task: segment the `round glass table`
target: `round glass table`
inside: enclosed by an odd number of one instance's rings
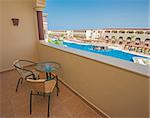
[[[46,74],[46,79],[49,79],[47,80],[52,79],[51,76],[51,72],[58,71],[58,69],[62,66],[60,64],[56,62],[49,61],[47,62],[40,62],[36,64],[35,65],[35,70],[39,71],[40,72],[45,72]]]

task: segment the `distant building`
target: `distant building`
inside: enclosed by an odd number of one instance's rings
[[[93,36],[92,30],[86,30],[86,39],[92,39],[92,34]]]
[[[102,31],[104,30],[98,29],[94,30],[92,29],[90,30],[86,30],[86,39],[99,40],[102,36]]]
[[[146,39],[150,39],[150,29],[133,28],[107,28],[105,29],[94,29],[78,30],[54,30],[48,31],[49,33],[54,35],[61,36],[69,38],[78,38],[92,40],[103,40],[107,39],[110,40],[108,39],[115,40],[125,40],[130,39],[131,41],[135,41],[137,39],[141,41],[145,41]]]
[[[47,20],[48,14],[47,13],[43,13],[43,22],[44,34],[45,41],[48,41],[48,24]]]
[[[66,32],[66,36],[69,38],[73,38],[73,34],[74,36],[73,31],[74,30],[67,30]]]
[[[49,33],[55,36],[57,36],[66,37],[67,35],[67,31],[65,30],[49,30]]]
[[[73,36],[76,38],[86,38],[86,30],[74,30],[73,32]]]
[[[105,40],[105,38],[111,39],[113,38],[117,40],[121,38],[123,40],[132,39],[130,40],[136,41],[134,40],[139,39],[141,41],[146,41],[144,40],[150,38],[150,29],[133,28],[109,28],[107,29],[103,29],[102,36]]]
[[[102,36],[102,31],[104,30],[93,30],[92,35],[92,40],[99,40]]]

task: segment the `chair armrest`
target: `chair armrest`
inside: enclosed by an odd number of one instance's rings
[[[55,80],[47,80],[46,79],[45,84],[55,83],[57,81]]]
[[[30,79],[28,77],[27,81],[29,82],[36,83],[43,83],[47,80],[45,79],[40,79],[36,80]]]
[[[21,59],[20,61],[26,62],[34,64],[37,64],[37,62],[34,62],[29,60],[25,60]]]

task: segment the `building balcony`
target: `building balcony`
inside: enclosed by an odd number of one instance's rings
[[[26,59],[36,61],[54,61],[59,62],[62,66],[60,73],[58,73],[60,81],[59,80],[60,88],[60,94],[57,98],[55,90],[52,95],[51,108],[51,116],[55,118],[116,118],[149,118],[150,96],[150,87],[149,70],[145,67],[133,64],[102,56],[98,57],[91,54],[80,51],[75,50],[70,50],[66,48],[60,48],[59,46],[48,44],[43,41],[39,41],[38,33],[37,14],[33,7],[33,0],[2,0],[0,3],[0,34],[0,86],[1,84],[0,93],[0,117],[5,118],[11,118],[42,117],[40,118],[47,117],[46,110],[47,112],[47,98],[41,97],[33,98],[33,113],[34,114],[30,115],[29,110],[29,89],[25,80],[21,85],[17,94],[15,91],[16,83],[19,76],[15,73],[12,67],[13,61],[17,59]],[[19,26],[14,26],[12,22],[12,18],[19,18]],[[133,68],[129,69],[130,66],[134,66]]]

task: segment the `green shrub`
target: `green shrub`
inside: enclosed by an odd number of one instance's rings
[[[52,39],[48,39],[48,42],[54,44],[63,46],[63,41],[59,39],[58,40],[54,40],[54,42]]]

